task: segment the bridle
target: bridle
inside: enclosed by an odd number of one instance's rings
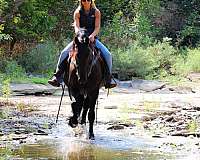
[[[95,44],[93,43],[89,43],[88,47],[87,45],[89,51],[88,60],[86,64],[88,68],[86,71],[86,78],[84,84],[86,84],[89,78],[92,73],[92,70],[95,65],[100,57],[100,53],[95,49]],[[82,54],[77,50],[79,50],[78,46],[75,42],[74,40],[73,47],[74,55],[71,57],[70,64],[73,65],[76,70],[76,74],[78,78],[79,81],[81,77],[80,76],[80,67],[78,61],[79,61],[78,58],[78,54]]]

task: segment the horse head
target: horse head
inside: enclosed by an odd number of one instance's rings
[[[77,51],[76,58],[77,72],[78,80],[81,86],[86,84],[88,79],[88,75],[90,68],[93,56],[92,51],[90,47],[90,43],[88,34],[86,29],[81,28],[76,35],[74,41]]]

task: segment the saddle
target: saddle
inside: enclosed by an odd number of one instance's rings
[[[102,54],[101,50],[96,47],[94,43],[90,43],[90,47],[95,56],[97,56],[97,59],[100,59],[103,70],[102,69],[103,80],[105,80],[106,76],[110,75],[109,74],[109,69],[105,59],[102,55]],[[75,47],[73,47],[73,48],[70,52],[68,60],[67,60],[69,64],[71,63],[75,63],[73,61],[73,59],[75,59],[76,54]]]
[[[94,43],[90,43],[90,47],[95,55],[100,57],[98,58],[101,60],[101,64],[103,69],[102,72],[103,78],[105,81],[106,75],[107,77],[110,73],[109,74],[109,69],[105,59],[102,55],[103,55],[102,51],[96,47]]]

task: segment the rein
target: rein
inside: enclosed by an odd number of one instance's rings
[[[90,48],[93,54],[92,62],[90,66],[90,68],[88,74],[88,78],[90,76],[93,66],[95,65],[97,61],[100,57],[100,53],[98,52],[97,51],[94,46],[94,44],[90,44],[90,47],[92,48]]]
[[[92,61],[90,65],[89,72],[88,70],[87,77],[89,77],[91,75],[92,71],[92,69],[96,63],[99,58],[101,59],[100,54],[95,48],[94,44],[92,42],[89,47],[90,52],[92,52]],[[68,58],[69,64],[75,65],[73,66],[77,69],[78,68],[75,57],[76,55],[76,50],[75,52],[76,46],[75,42],[74,44],[73,42],[72,55],[70,55],[69,60]],[[68,82],[70,82],[71,74],[71,72],[68,73],[70,73],[69,75]]]

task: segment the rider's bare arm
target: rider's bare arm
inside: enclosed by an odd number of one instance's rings
[[[101,12],[97,9],[96,8],[95,17],[95,29],[93,33],[90,35],[94,36],[98,35],[98,34],[100,30],[101,20]]]
[[[80,21],[79,23],[80,15],[78,8],[74,13],[74,29],[76,34],[77,34],[80,28]]]

